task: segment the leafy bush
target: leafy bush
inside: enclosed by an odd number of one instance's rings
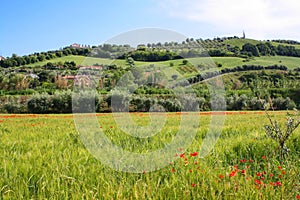
[[[72,94],[70,90],[66,90],[68,91],[55,92],[52,99],[52,111],[56,113],[71,113],[72,111]]]
[[[50,95],[47,93],[41,93],[43,94],[36,93],[28,100],[27,104],[28,112],[31,113],[49,113],[50,111],[51,106],[51,102]]]
[[[26,108],[25,105],[24,105],[17,100],[15,99],[11,99],[5,103],[3,107],[4,107],[5,111],[8,113],[24,113],[26,112]]]

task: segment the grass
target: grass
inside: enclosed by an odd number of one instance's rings
[[[293,46],[297,49],[300,49],[300,45],[298,44],[291,44],[281,43],[273,42],[271,43],[275,46],[281,45],[288,46]]]
[[[251,44],[255,45],[259,43],[260,43],[260,41],[252,39],[246,39],[248,38],[244,39],[240,38],[239,39],[237,38],[235,39],[225,40],[224,43],[227,44],[231,45],[232,46],[238,46],[241,50],[242,48],[242,46],[247,43],[251,43]]]
[[[260,65],[265,66],[277,64],[278,65],[284,65],[291,69],[299,67],[300,58],[293,57],[279,56],[263,56],[259,57],[252,59],[247,62],[243,62],[245,59],[237,57],[218,57],[202,58],[204,57],[198,58],[192,58],[188,59],[190,63],[196,66],[200,64],[213,64],[213,62],[220,63],[222,64],[223,68],[232,68],[238,66],[245,65],[243,64],[250,65]],[[36,63],[29,66],[40,66],[44,65],[48,62],[56,63],[59,62],[74,61],[77,65],[90,66],[97,63],[104,65],[115,64],[122,67],[127,67],[128,65],[125,60],[116,60],[101,58],[96,58],[80,56],[75,56],[67,56],[53,59],[49,61],[45,61]],[[135,61],[135,66],[148,66],[152,64],[159,67],[170,66],[170,63],[173,63],[176,70],[180,71],[180,67],[182,67],[182,58],[177,60],[166,61],[156,62],[149,62]]]
[[[189,128],[197,130],[197,134],[190,147],[174,152],[174,161],[166,167],[154,172],[131,173],[115,171],[104,165],[86,150],[78,135],[71,115],[0,115],[0,199],[141,199],[295,199],[299,193],[299,169],[300,133],[299,128],[287,144],[292,151],[290,157],[282,163],[271,155],[275,144],[266,137],[262,128],[268,122],[263,112],[228,112],[221,136],[213,150],[205,159],[197,157],[203,139],[209,127],[211,116],[207,113],[200,113],[200,127],[191,124]],[[112,114],[98,114],[99,125],[104,132],[115,144],[132,151],[142,152],[161,148],[165,144],[171,141],[176,134],[181,117],[186,116],[170,112],[166,117],[166,122],[159,133],[150,139],[141,139],[129,136],[119,129]],[[146,127],[151,121],[147,113],[133,113],[129,115],[135,123],[142,127]],[[284,112],[275,112],[277,117],[282,123],[285,119]],[[191,116],[198,115],[198,113],[190,113]]]
[[[123,65],[126,63],[125,60],[116,60],[101,58],[97,58],[81,56],[69,55],[71,56],[66,56],[58,58],[50,59],[52,60],[48,60],[41,62],[39,62],[32,64],[26,66],[31,66],[33,67],[38,66],[42,66],[48,63],[48,62],[55,63],[61,62],[63,63],[67,61],[67,62],[74,61],[77,65],[90,66],[97,63],[101,65],[108,65],[114,63],[119,65]]]
[[[267,41],[262,41],[251,39],[246,39],[248,38],[244,39],[241,38],[237,39],[238,38],[234,39],[226,40],[222,43],[227,44],[233,46],[238,46],[241,50],[242,48],[242,46],[247,43],[252,43],[250,44],[257,45],[259,43],[264,43]],[[295,44],[295,45],[285,43],[271,42],[272,45],[276,46],[280,45],[289,46],[293,46],[297,49],[300,49],[300,45]]]
[[[288,67],[289,69],[293,69],[299,67],[300,67],[300,58],[293,57],[279,56],[271,56],[273,57],[267,56],[262,56],[260,57],[256,57],[246,62],[243,62],[244,59],[236,57],[211,57],[212,60],[217,63],[221,63],[222,65],[223,66],[219,69],[226,68],[232,68],[237,66],[248,65],[255,65],[268,66],[277,64],[278,65],[284,65]],[[188,60],[195,65],[199,64],[204,63],[207,58],[193,58]]]

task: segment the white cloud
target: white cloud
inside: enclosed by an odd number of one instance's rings
[[[255,38],[274,37],[285,37],[300,38],[298,34],[300,30],[300,1],[296,0],[219,0],[189,0],[185,1],[179,0],[165,0],[158,3],[159,7],[166,13],[171,17],[184,19],[192,21],[197,21],[206,23],[215,26],[219,30],[225,32],[236,32],[245,29],[249,36]]]

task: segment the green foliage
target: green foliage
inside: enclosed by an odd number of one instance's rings
[[[51,106],[50,95],[48,93],[44,93],[40,94],[36,93],[28,100],[27,104],[28,112],[31,113],[49,113],[50,111]]]
[[[69,90],[65,91],[59,91],[61,92],[56,91],[53,96],[52,99],[52,112],[55,113],[71,113],[72,111],[72,92]]]
[[[18,98],[9,98],[6,102],[3,107],[4,109],[7,113],[25,113],[26,111],[26,106],[20,102]]]
[[[299,127],[300,123],[300,114],[298,111],[294,111],[296,112],[292,114],[288,112],[287,115],[287,120],[285,126],[285,130],[280,126],[278,120],[277,122],[276,118],[273,120],[267,111],[267,117],[269,120],[270,125],[265,125],[264,128],[267,135],[268,136],[277,142],[278,146],[278,154],[281,159],[283,159],[288,155],[290,151],[286,145],[287,142],[297,128]]]
[[[250,43],[247,43],[243,45],[242,48],[242,53],[245,53],[250,56],[259,56],[259,51],[257,47],[257,46],[254,45]]]

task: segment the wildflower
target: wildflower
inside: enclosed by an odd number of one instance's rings
[[[266,159],[266,156],[262,156],[262,159]]]
[[[261,175],[262,177],[262,173],[258,172],[256,175],[260,177]]]
[[[273,186],[282,186],[282,183],[279,181],[275,182],[274,181]]]
[[[176,172],[176,171],[173,167],[171,170],[172,173]]]
[[[198,155],[198,152],[192,152],[194,153],[190,153],[190,156],[194,157]]]
[[[259,185],[263,184],[262,183],[260,180],[256,179],[255,178],[254,182]]]
[[[279,171],[281,169],[283,168],[280,166],[278,166]]]
[[[282,172],[283,175],[286,174],[286,173],[283,169]]]
[[[193,172],[192,168],[191,170],[190,168],[189,172]]]
[[[192,183],[191,186],[194,187],[197,185],[194,183]]]
[[[300,199],[300,195],[296,195],[296,199]]]
[[[218,177],[221,179],[223,179],[225,177],[221,174],[220,173]]]
[[[185,156],[185,154],[183,153],[179,155],[181,156],[179,157],[184,158]]]
[[[241,174],[245,175],[246,170],[245,172],[245,170],[241,170]]]
[[[111,130],[113,127],[114,126],[110,126]]]
[[[254,162],[251,158],[249,161],[250,162],[252,162],[250,163]]]
[[[230,177],[234,177],[236,175],[237,171],[232,171],[229,175]]]
[[[241,161],[240,159],[240,163],[244,163],[248,161],[246,159],[242,159]]]
[[[272,173],[268,176],[273,177],[275,175]]]

